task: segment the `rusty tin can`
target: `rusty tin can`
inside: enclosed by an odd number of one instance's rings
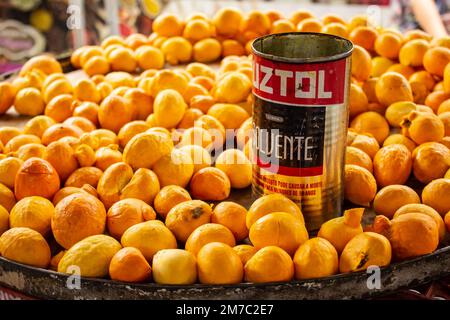
[[[287,196],[300,206],[304,215],[308,230],[317,230],[323,222],[340,215],[343,209],[345,148],[348,123],[348,108],[351,66],[352,43],[346,39],[331,35],[314,33],[281,33],[262,37],[255,40],[252,46],[254,59],[253,68],[253,93],[254,97],[252,150],[253,168],[253,193],[258,196],[273,193],[279,193]]]

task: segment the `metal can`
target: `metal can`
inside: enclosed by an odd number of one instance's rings
[[[253,93],[254,97],[252,150],[253,166],[253,193],[258,196],[273,193],[280,193],[290,198],[299,205],[303,213],[308,230],[317,230],[323,222],[340,215],[343,209],[345,148],[348,123],[348,110],[351,64],[352,43],[344,38],[326,34],[310,33],[281,33],[262,37],[255,40],[252,46],[254,59],[253,68]]]

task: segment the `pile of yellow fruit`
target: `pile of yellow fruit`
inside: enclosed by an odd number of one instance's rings
[[[73,84],[63,73],[60,64],[51,56],[39,56],[29,60],[14,80],[0,84],[0,115],[13,106],[18,113],[32,117],[23,128],[0,127],[0,255],[7,259],[64,273],[78,271],[83,277],[104,277],[127,282],[155,282],[163,284],[234,284],[242,282],[266,282],[313,278],[364,270],[371,265],[380,266],[434,252],[450,227],[450,38],[435,39],[417,29],[403,34],[393,30],[370,27],[365,16],[357,16],[346,22],[333,14],[317,19],[309,12],[297,11],[288,19],[275,11],[265,13],[254,11],[244,15],[236,9],[221,9],[212,19],[198,13],[183,21],[173,15],[162,15],[154,21],[154,32],[148,37],[138,33],[125,38],[114,36],[105,39],[100,46],[79,47],[70,58],[74,67],[83,69],[87,76]],[[232,189],[246,188],[251,184],[252,76],[251,40],[265,34],[292,31],[329,33],[349,38],[354,44],[350,101],[350,127],[347,141],[345,175],[345,198],[357,206],[373,207],[377,215],[373,224],[363,229],[361,224],[364,208],[355,208],[323,224],[315,238],[309,239],[301,210],[295,203],[281,195],[266,195],[256,200],[248,210],[238,203],[226,201]],[[421,195],[405,184],[412,175],[425,186]],[[166,62],[172,65],[190,63],[178,69],[163,69]],[[230,138],[237,144],[217,153]],[[218,70],[206,64],[221,59]]]

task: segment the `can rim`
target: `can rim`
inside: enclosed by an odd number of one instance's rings
[[[306,63],[312,63],[329,62],[343,59],[348,57],[352,54],[354,47],[353,43],[349,40],[340,36],[322,33],[312,32],[288,32],[284,33],[271,34],[256,38],[251,44],[252,52],[254,55],[270,60],[280,62],[295,63],[299,64]],[[341,53],[340,53],[325,57],[299,58],[293,58],[273,55],[273,54],[264,53],[255,48],[255,43],[263,41],[268,38],[273,37],[290,36],[288,35],[303,36],[316,36],[338,40],[345,42],[348,45],[349,49]]]

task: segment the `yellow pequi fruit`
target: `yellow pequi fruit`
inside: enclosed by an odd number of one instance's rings
[[[193,162],[189,154],[185,152],[178,149],[173,149],[170,153],[163,156],[153,165],[153,170],[157,175],[159,180],[162,187],[169,185],[178,185],[182,187],[186,187],[191,179],[194,172],[194,167]]]
[[[230,180],[231,186],[233,188],[246,188],[251,184],[252,180],[252,165],[243,152],[237,149],[228,149],[221,153],[217,158],[215,163],[215,167],[223,171],[227,175]]]
[[[207,284],[236,284],[242,281],[244,272],[242,263],[238,255],[231,247],[226,244],[217,242],[211,242],[202,247],[198,253],[197,257],[198,275],[200,283]]]
[[[55,212],[55,209],[52,203],[48,200],[44,198],[36,196],[24,198],[18,202],[16,204],[12,209],[9,216],[9,224],[11,228],[20,227],[26,227],[41,233],[44,237],[48,235],[51,230],[51,220]]]
[[[294,264],[290,256],[282,249],[276,246],[268,246],[257,251],[247,262],[244,269],[245,273],[245,281],[257,283],[276,282],[286,282],[291,280],[294,276]]]
[[[179,186],[174,185],[170,185],[164,187],[159,191],[154,200],[154,207],[156,211],[161,217],[165,219],[168,213],[173,207],[182,202],[192,200],[189,192],[185,189]]]
[[[336,250],[328,240],[318,237],[308,240],[299,247],[295,253],[293,260],[295,268],[295,278],[298,280],[325,277],[337,274],[339,265],[338,258],[338,254]]]
[[[418,144],[422,144],[426,142],[436,142],[440,141],[444,137],[445,133],[444,125],[440,118],[436,115],[432,113],[426,112],[412,111],[405,117],[403,119],[401,123],[402,129],[404,135],[411,138],[414,142]]]
[[[244,266],[247,262],[258,250],[254,247],[252,245],[242,244],[234,247],[233,246],[233,250],[237,253],[241,260]]]
[[[110,235],[117,239],[120,239],[125,231],[130,227],[134,225],[146,221],[156,219],[156,214],[152,207],[143,201],[138,199],[129,198],[117,202],[108,210],[106,218],[106,225]]]
[[[265,195],[259,198],[253,202],[248,211],[246,219],[246,224],[249,229],[256,221],[262,217],[271,213],[278,212],[283,212],[288,213],[295,217],[304,224],[304,218],[302,213],[300,209],[293,201],[286,197],[280,194],[268,194],[270,195]]]
[[[376,154],[373,160],[374,170],[374,175],[378,185],[382,187],[394,184],[398,184],[400,185],[405,184],[410,175],[412,167],[412,159],[410,151],[403,145],[397,144],[393,144],[381,148]]]
[[[293,255],[298,247],[308,240],[309,236],[305,226],[300,220],[288,213],[280,212],[274,212],[262,217],[252,224],[249,234],[250,241],[257,249],[269,246],[277,246],[285,250],[288,254]]]
[[[200,200],[191,200],[189,201],[181,202],[172,208],[167,215],[165,221],[166,225],[179,241],[186,242],[191,233],[197,228],[202,225],[209,223],[211,219],[212,211],[211,207],[206,203]]]
[[[62,199],[55,207],[55,213],[51,220],[51,228],[56,241],[63,247],[67,249],[71,248],[74,244],[87,237],[98,234],[102,234],[105,228],[106,218],[106,213],[104,205],[95,197],[85,192],[79,192],[70,195]]]
[[[140,250],[148,262],[151,262],[154,255],[159,251],[165,249],[177,249],[177,244],[176,239],[170,230],[159,220],[152,220],[136,224],[127,229],[122,236],[121,243],[124,247],[134,247]]]
[[[450,151],[447,147],[440,143],[434,142],[428,142],[423,144],[422,144],[415,149],[413,153],[413,172],[415,177],[422,183],[428,183],[436,179],[442,178],[450,167]]]
[[[403,260],[431,253],[437,248],[439,241],[439,231],[434,219],[429,216],[419,213],[408,213],[399,216],[390,221],[389,219],[384,216],[377,216],[374,221],[373,226],[374,231],[387,237],[391,243],[393,255],[397,260]]]
[[[377,189],[377,184],[372,174],[366,169],[357,165],[346,164],[345,167],[345,182],[344,197],[351,202],[358,205],[365,206],[369,206],[371,202],[375,196]]]
[[[137,283],[147,281],[151,276],[151,269],[150,265],[142,254],[138,249],[131,247],[123,248],[116,253],[111,260],[109,267],[109,274],[112,280],[127,282]]]
[[[341,253],[347,243],[355,236],[363,232],[363,229],[361,225],[361,220],[364,212],[364,208],[353,208],[345,211],[343,216],[329,220],[322,225],[318,233],[318,236],[327,240],[335,247],[338,253]]]
[[[154,111],[155,119],[157,125],[168,129],[175,128],[182,119],[187,108],[182,95],[177,91],[173,89],[166,89],[159,92],[156,96],[153,107]]]
[[[442,178],[433,181],[426,185],[422,192],[422,203],[428,205],[434,209],[442,216],[446,215],[450,210],[450,199],[449,195],[450,189],[450,179]]]
[[[247,212],[246,208],[239,204],[234,202],[228,201],[223,201],[215,206],[211,218],[211,222],[220,224],[228,228],[233,234],[236,240],[237,241],[241,241],[247,238],[249,231],[246,225],[246,218]]]
[[[45,268],[49,265],[51,257],[50,249],[48,244],[42,235],[38,232],[28,228],[22,227],[12,228],[5,232],[0,237],[0,255],[5,258],[16,262],[40,268]]]
[[[439,230],[439,236],[440,240],[443,240],[445,236],[445,225],[443,217],[435,210],[431,207],[427,205],[423,204],[406,204],[398,209],[394,214],[394,218],[404,214],[411,213],[419,213],[424,214],[433,218],[437,225]]]
[[[122,248],[119,242],[113,238],[105,235],[93,235],[82,240],[70,247],[59,262],[58,267],[58,272],[67,273],[72,273],[77,270],[82,277],[94,277],[99,278],[106,277],[109,273],[109,269],[110,263],[115,254]],[[74,269],[78,266],[78,270]]]
[[[407,186],[401,185],[390,185],[381,189],[376,195],[373,203],[373,207],[376,213],[383,215],[389,218],[393,217],[395,212],[401,207],[405,205],[412,204],[420,204],[420,198],[418,194],[411,188]]]
[[[372,232],[365,232],[357,235],[349,241],[343,250],[340,258],[339,271],[342,273],[355,272],[365,270],[371,266],[375,266],[382,267],[390,264],[392,256],[392,249],[389,240],[383,235]]]
[[[173,148],[173,142],[166,135],[153,132],[145,132],[136,135],[128,142],[123,152],[123,161],[129,165],[135,170],[139,168],[152,168],[163,156],[170,155]]]
[[[218,242],[226,244],[232,247],[236,246],[235,239],[231,231],[226,227],[222,225],[214,223],[208,223],[198,227],[192,232],[187,240],[185,245],[185,249],[190,252],[196,257],[202,247],[207,244],[213,242]]]
[[[200,170],[193,175],[190,184],[190,191],[193,197],[198,199],[205,200],[219,201],[228,198],[230,192],[231,186],[230,181],[226,174],[222,171],[214,167],[207,167]]]
[[[177,249],[164,249],[159,251],[154,255],[152,263],[153,269],[153,279],[156,283],[170,285],[183,285],[194,284],[197,279],[197,262],[195,256],[188,251]]]

